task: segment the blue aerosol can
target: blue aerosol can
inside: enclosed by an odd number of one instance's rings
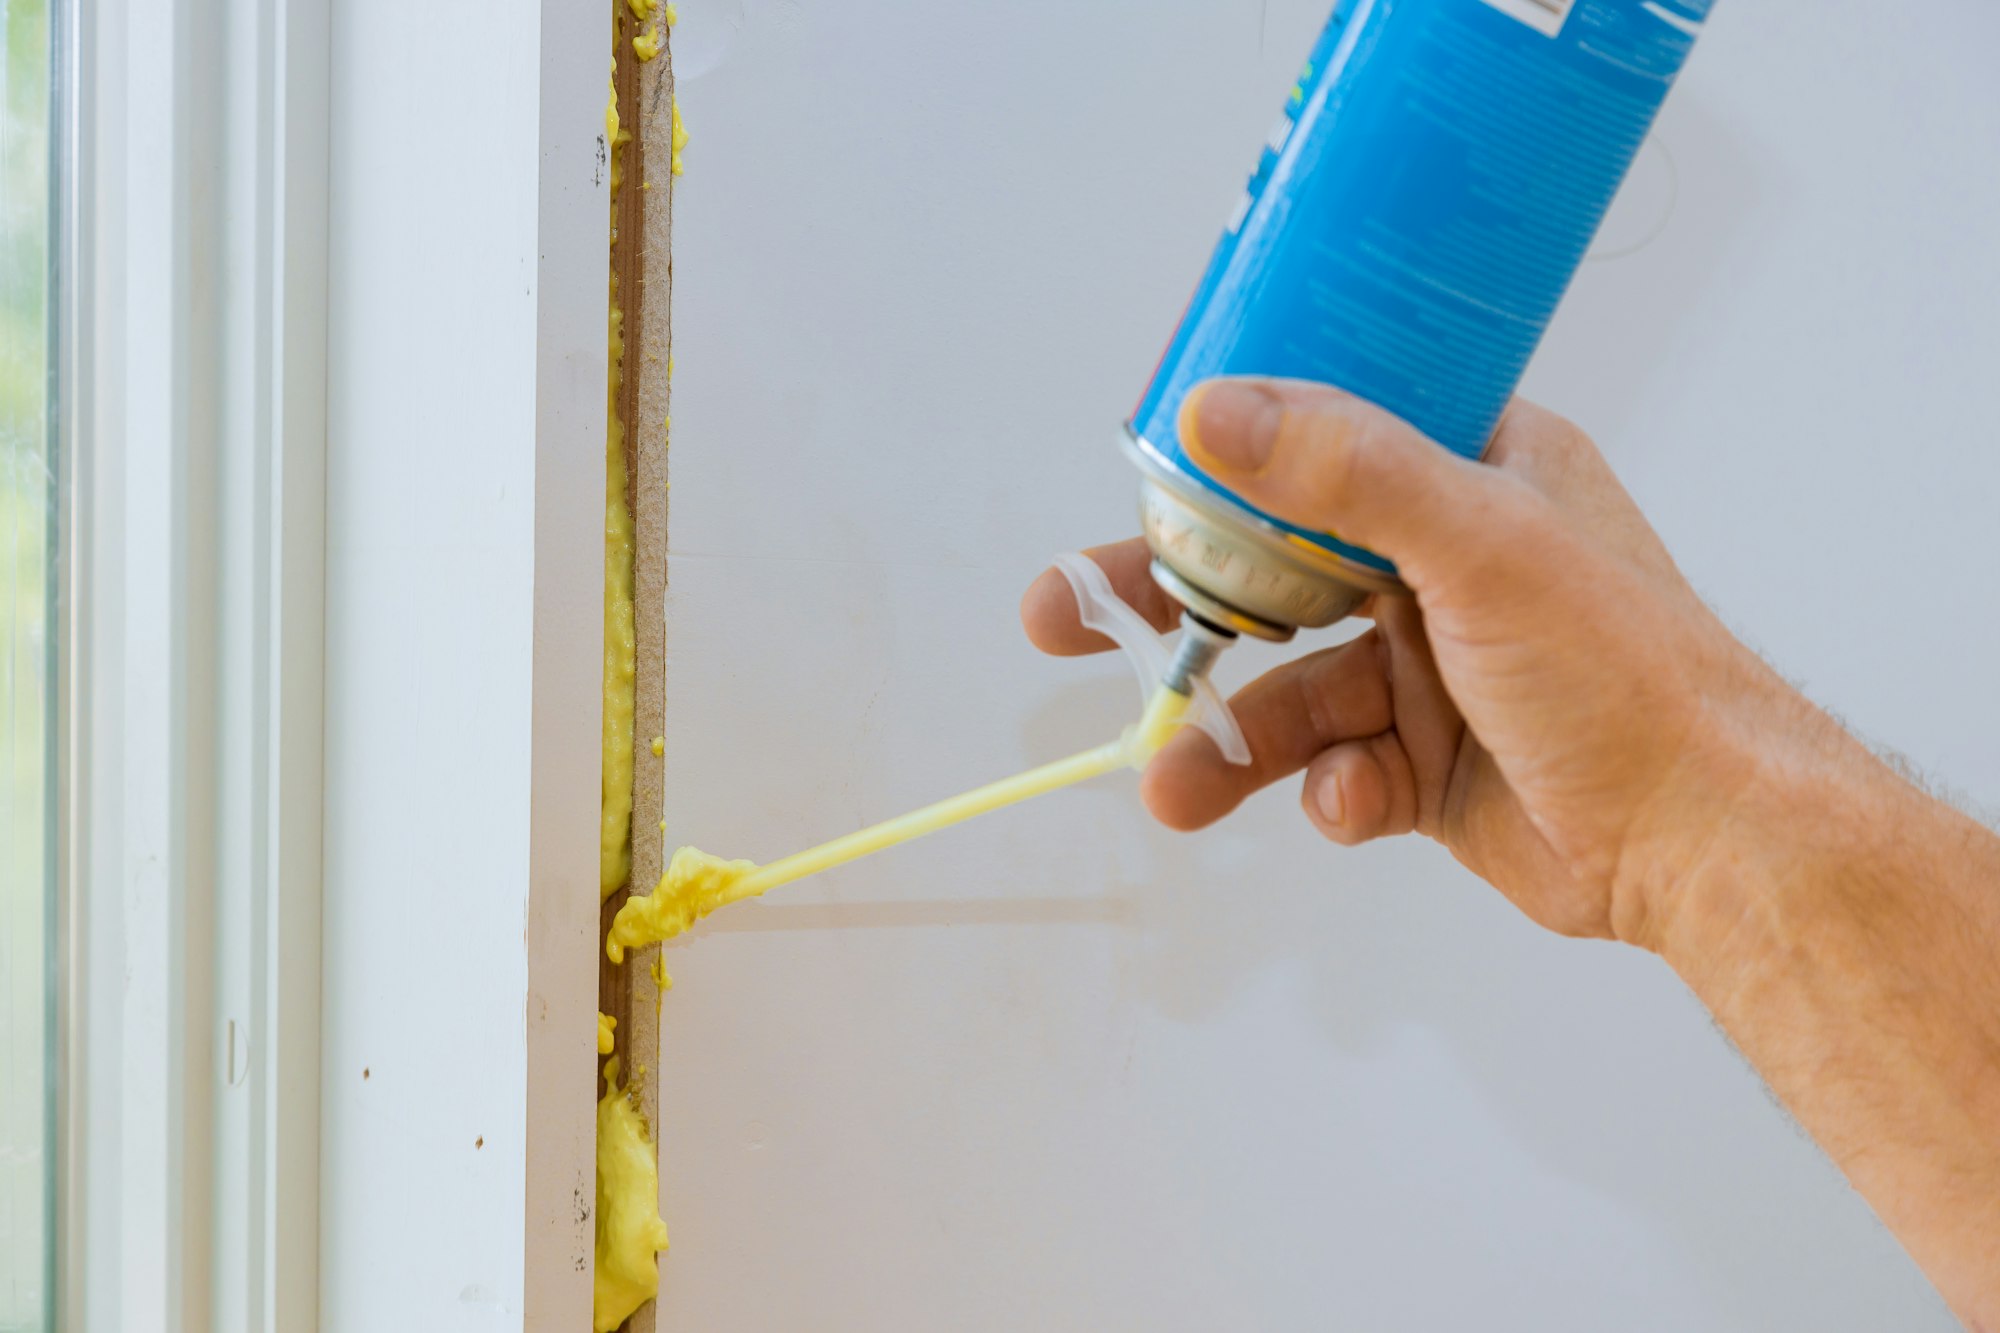
[[[1127,447],[1143,473],[1141,514],[1158,581],[1208,629],[1281,641],[1344,617],[1371,593],[1400,591],[1393,564],[1328,532],[1303,529],[1259,512],[1203,474],[1182,448],[1176,416],[1193,386],[1215,375],[1267,375],[1327,382],[1378,404],[1465,457],[1480,457],[1707,17],[1713,0],[1340,0],[1274,127],[1190,305],[1127,429]]]

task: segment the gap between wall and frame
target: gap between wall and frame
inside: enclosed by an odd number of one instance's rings
[[[668,489],[668,421],[670,409],[674,80],[670,37],[662,5],[645,22],[634,21],[626,0],[612,0],[615,65],[613,80],[620,124],[633,135],[626,149],[624,185],[614,205],[615,244],[610,255],[624,317],[625,362],[618,413],[625,426],[628,507],[633,519],[635,657],[630,878],[602,907],[600,938],[634,887],[649,893],[664,869],[663,798],[664,757],[653,754],[652,740],[664,731]],[[617,1019],[616,1045],[658,1152],[663,1142],[659,1112],[660,995],[651,974],[660,954],[658,945],[631,952],[621,967],[599,958],[599,1008]],[[632,38],[656,25],[662,38],[659,55],[642,63],[633,53]],[[657,1302],[647,1302],[625,1324],[628,1333],[655,1333]]]

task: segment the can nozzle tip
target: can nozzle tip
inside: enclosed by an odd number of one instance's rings
[[[1163,687],[1185,697],[1191,697],[1199,681],[1207,677],[1223,651],[1238,639],[1235,633],[1213,626],[1191,613],[1186,615],[1183,635],[1161,681]]]

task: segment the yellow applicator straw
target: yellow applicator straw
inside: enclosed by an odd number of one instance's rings
[[[1153,694],[1142,720],[1114,741],[877,824],[763,866],[732,884],[718,896],[717,907],[757,896],[807,876],[988,813],[1128,766],[1141,769],[1184,723],[1194,703],[1191,690],[1183,693],[1164,683]]]
[[[1248,764],[1248,744],[1208,674],[1235,636],[1191,618],[1172,648],[1140,616],[1116,596],[1102,570],[1085,556],[1063,555],[1053,563],[1071,584],[1084,625],[1109,637],[1125,651],[1139,675],[1146,711],[1116,740],[863,829],[760,867],[742,861],[725,862],[688,847],[678,851],[653,895],[632,898],[621,908],[606,943],[612,962],[622,961],[625,949],[675,937],[714,910],[984,814],[1127,767],[1142,768],[1182,726],[1198,726],[1213,738],[1229,762]]]

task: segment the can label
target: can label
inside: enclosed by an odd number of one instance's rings
[[[1221,492],[1184,454],[1175,418],[1194,385],[1217,375],[1265,375],[1326,382],[1370,400],[1464,457],[1480,456],[1691,48],[1714,0],[1341,0],[1300,76],[1190,305],[1132,421],[1133,432],[1171,465]],[[1349,561],[1392,573],[1391,563],[1333,535],[1272,523]]]

